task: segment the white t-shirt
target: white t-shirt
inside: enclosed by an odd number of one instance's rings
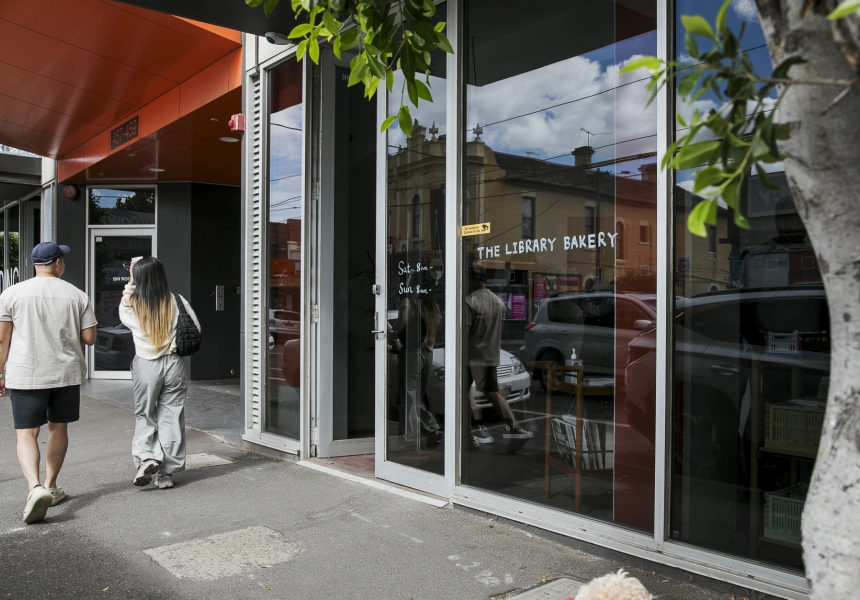
[[[47,389],[81,384],[85,377],[86,367],[81,345],[80,331],[98,325],[88,296],[73,285],[56,277],[35,277],[10,287],[0,295],[0,321],[12,322],[13,328],[9,352],[5,369],[6,386],[11,389]]]

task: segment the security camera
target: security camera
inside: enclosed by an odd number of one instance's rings
[[[286,35],[274,32],[267,32],[265,35],[266,40],[271,44],[276,45],[287,45],[293,43]]]

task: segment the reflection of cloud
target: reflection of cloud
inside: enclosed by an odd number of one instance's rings
[[[754,0],[732,0],[732,9],[738,16],[740,18],[745,21],[755,21],[758,19],[758,15]]]
[[[648,75],[643,71],[623,75],[618,72],[627,62],[641,56],[635,55],[617,64],[602,62],[585,55],[572,58],[480,87],[470,86],[467,91],[467,124],[470,130],[480,123],[484,128],[483,140],[494,150],[516,154],[538,153],[542,159],[569,155],[574,148],[589,144],[598,149],[595,161],[652,151],[656,148],[656,105],[645,108],[648,100],[647,80],[639,81]],[[618,143],[635,138],[645,138],[617,147]],[[615,47],[616,54],[623,54],[620,41]]]

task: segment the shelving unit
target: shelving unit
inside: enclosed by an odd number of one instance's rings
[[[801,549],[799,544],[767,537],[763,535],[762,513],[764,508],[763,491],[759,489],[759,462],[763,453],[790,459],[791,477],[790,482],[791,486],[797,486],[799,465],[803,462],[814,462],[818,446],[793,450],[786,447],[767,447],[764,438],[764,412],[766,403],[762,397],[762,375],[768,370],[776,369],[789,370],[791,378],[790,392],[792,399],[800,396],[801,373],[806,372],[819,372],[823,376],[827,375],[830,366],[829,355],[818,353],[807,353],[805,357],[783,357],[771,355],[757,356],[752,360],[751,371],[751,452],[750,486],[751,490],[750,507],[750,555],[756,557],[761,543],[775,544],[794,549]]]

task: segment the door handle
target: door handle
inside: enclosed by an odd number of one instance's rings
[[[387,332],[384,330],[374,330],[370,332],[375,335],[378,334],[382,334]]]
[[[724,366],[722,365],[710,365],[711,369],[721,375],[726,377],[737,374],[740,372],[738,368]]]

